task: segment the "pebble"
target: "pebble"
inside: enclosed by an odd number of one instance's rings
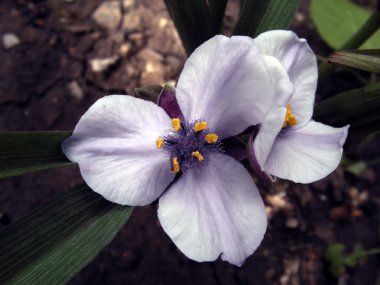
[[[10,49],[20,44],[20,40],[18,36],[13,33],[4,33],[2,37],[2,42],[5,49]]]
[[[79,100],[83,99],[84,95],[83,91],[78,82],[74,81],[71,81],[67,86],[67,87],[69,91],[72,96]]]
[[[110,67],[116,63],[119,59],[119,57],[117,56],[113,56],[108,58],[104,58],[98,59],[100,58],[90,60],[90,63],[92,71],[96,73],[100,73],[105,71]]]
[[[112,31],[117,29],[119,25],[122,18],[121,8],[120,3],[119,1],[109,1],[101,4],[95,11],[92,16],[96,23],[101,26],[107,29]]]
[[[135,6],[136,2],[136,0],[123,0],[122,4],[123,6],[124,11],[126,11],[130,10]]]

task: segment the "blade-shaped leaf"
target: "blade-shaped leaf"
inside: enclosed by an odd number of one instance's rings
[[[359,89],[356,89],[336,95],[317,104],[314,113],[314,118],[319,121],[336,126],[342,126],[347,124],[351,124],[350,132],[355,131],[359,133],[366,132],[364,133],[375,131],[380,129],[380,114],[378,111],[380,107],[380,83],[375,83]]]
[[[215,33],[218,33],[221,27],[223,20],[224,15],[228,0],[208,0],[210,14]]]
[[[339,51],[332,54],[329,58],[329,63],[336,64],[341,66],[353,68],[374,73],[380,73],[380,49],[374,50],[365,50],[343,51]]]
[[[287,29],[294,16],[300,2],[300,0],[245,0],[242,3],[239,21],[236,26],[234,32],[235,35],[247,35],[253,37],[255,37],[264,32],[277,29]]]
[[[177,29],[183,44],[188,55],[189,55],[200,45],[209,39],[215,34],[211,20],[209,9],[205,0],[165,0],[165,3]]]
[[[71,132],[5,132],[0,134],[0,178],[8,177],[34,171],[55,167],[71,164],[64,155],[61,150],[61,144],[64,139],[71,135]]]
[[[377,17],[372,17],[375,22],[369,20],[371,16],[370,12],[348,0],[311,0],[311,16],[322,38],[334,49],[355,49],[360,46],[364,49],[372,49],[380,47],[380,30],[373,35],[373,30],[376,31],[379,26]],[[350,43],[352,38],[367,21],[366,29],[359,33],[364,40],[356,39]],[[362,46],[362,44],[366,39],[367,41]],[[367,40],[369,36],[371,37]]]
[[[68,281],[97,255],[114,237],[129,218],[133,208],[110,203],[87,187],[83,186],[67,193],[31,213],[26,217],[0,231],[0,276],[1,284],[17,284],[21,285],[38,284],[47,284],[51,285],[64,284]]]

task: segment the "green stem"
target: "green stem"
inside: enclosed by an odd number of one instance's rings
[[[374,248],[376,249],[372,249],[365,252],[365,253],[368,257],[368,255],[373,255],[380,254],[380,248]]]
[[[375,11],[371,16],[363,25],[346,43],[341,46],[338,50],[353,50],[358,48],[367,40],[379,29],[380,25],[380,11]],[[329,75],[333,70],[333,66],[326,61],[320,65],[319,70],[319,78],[323,78]]]

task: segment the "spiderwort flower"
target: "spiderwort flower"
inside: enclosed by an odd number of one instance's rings
[[[264,33],[255,38],[254,42],[263,54],[276,58],[287,72],[295,90],[292,94],[278,93],[270,110],[261,125],[253,144],[253,152],[256,160],[263,172],[282,178],[302,183],[309,183],[323,178],[335,170],[339,163],[342,155],[342,148],[347,136],[348,126],[341,128],[334,128],[311,120],[318,76],[316,57],[308,45],[305,39],[299,39],[292,31],[283,31],[278,30]]]
[[[148,205],[160,196],[158,214],[162,227],[181,251],[190,258],[199,261],[213,261],[220,255],[222,259],[239,266],[259,245],[265,232],[267,222],[263,202],[251,177],[245,168],[231,157],[221,152],[223,148],[221,140],[240,133],[253,124],[261,123],[269,108],[276,93],[288,91],[291,85],[285,72],[277,61],[265,59],[259,52],[250,38],[216,36],[196,49],[187,61],[177,84],[176,96],[182,115],[171,119],[160,106],[129,96],[118,95],[108,96],[99,100],[82,116],[73,133],[63,144],[63,150],[70,160],[78,163],[83,178],[92,189],[110,201],[125,205]]]

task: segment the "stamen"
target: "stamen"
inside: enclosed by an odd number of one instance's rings
[[[157,149],[161,149],[162,148],[164,144],[164,140],[163,139],[159,137],[158,139],[157,137],[156,144]]]
[[[171,173],[178,173],[180,171],[180,167],[177,157],[174,157],[172,160],[172,168]]]
[[[195,158],[199,160],[197,161],[203,161],[204,159],[203,155],[198,151],[195,151],[191,153],[194,158],[195,156]]]
[[[292,126],[297,124],[298,123],[293,113],[292,112],[290,104],[288,104],[287,107],[286,115],[284,120],[283,127],[284,128],[288,126],[288,125]]]
[[[207,134],[205,137],[205,141],[210,144],[214,143],[218,141],[218,135],[217,135],[213,133],[209,133],[211,134]]]
[[[208,125],[207,122],[203,121],[199,121],[201,122],[196,122],[193,128],[195,132],[197,132],[202,131],[206,129]]]
[[[172,121],[172,126],[174,130],[175,131],[179,131],[181,128],[181,120],[178,118],[173,118]]]

